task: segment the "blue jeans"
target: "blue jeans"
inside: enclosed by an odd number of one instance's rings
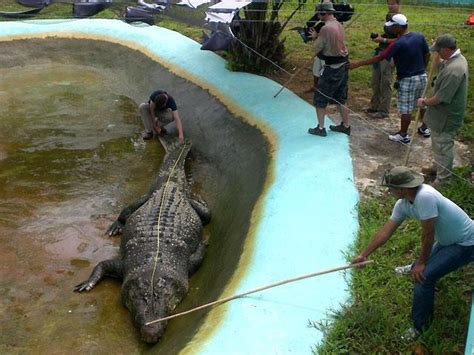
[[[435,285],[436,281],[445,275],[473,261],[474,261],[474,246],[463,246],[456,244],[443,247],[436,243],[433,247],[432,251],[423,272],[425,279],[422,283],[415,282],[412,309],[412,320],[416,329],[420,331],[424,331],[429,326],[432,319],[434,307]]]

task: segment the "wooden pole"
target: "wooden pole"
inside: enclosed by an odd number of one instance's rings
[[[415,118],[415,121],[412,125],[411,139],[408,145],[408,148],[405,157],[403,166],[407,166],[409,158],[411,152],[412,144],[414,140],[418,126],[418,124],[421,114],[421,109],[422,108],[418,107]],[[439,55],[435,51],[431,56],[431,65],[429,70],[426,84],[421,97],[426,97],[426,93],[428,92],[428,89],[431,85],[433,77],[434,69],[439,63]]]
[[[322,271],[316,272],[311,273],[288,279],[284,280],[271,284],[248,291],[243,293],[221,299],[196,307],[189,310],[178,313],[162,318],[148,322],[144,325],[149,325],[169,320],[178,317],[192,313],[202,309],[208,308],[217,305],[222,304],[241,297],[279,286],[304,279],[330,273],[347,269],[357,267],[363,266],[367,264],[373,263],[373,260],[368,260],[363,262],[353,264],[349,264],[342,266]]]

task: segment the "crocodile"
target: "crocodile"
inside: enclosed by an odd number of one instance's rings
[[[78,292],[90,291],[104,276],[122,279],[121,295],[122,303],[130,311],[135,327],[139,330],[142,340],[148,343],[157,343],[166,329],[166,321],[147,325],[148,322],[165,317],[170,314],[186,295],[189,289],[188,278],[199,266],[203,260],[207,243],[202,238],[203,225],[209,223],[211,215],[207,205],[201,198],[192,198],[190,185],[185,172],[185,160],[191,148],[191,143],[188,139],[182,143],[170,138],[160,137],[160,141],[166,152],[158,174],[147,194],[122,210],[118,218],[107,230],[108,235],[122,234],[119,257],[97,263],[88,280],[77,285],[74,290]]]

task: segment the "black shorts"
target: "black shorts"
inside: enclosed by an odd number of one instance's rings
[[[313,102],[316,107],[324,108],[329,104],[345,104],[347,99],[349,70],[348,65],[345,64],[338,68],[332,68],[329,66],[325,66],[322,74],[318,82],[313,98]]]

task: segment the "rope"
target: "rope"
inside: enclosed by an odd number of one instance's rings
[[[234,35],[234,39],[235,39],[246,48],[250,50],[265,60],[269,62],[276,67],[287,74],[291,76],[291,73],[286,70],[270,59],[266,57],[265,56],[254,49],[247,45]]]
[[[146,326],[150,325],[168,320],[185,315],[207,308],[225,303],[235,299],[243,297],[247,295],[263,291],[267,289],[277,287],[285,284],[290,283],[317,276],[347,269],[356,267],[360,267],[375,262],[372,260],[368,260],[363,262],[353,264],[349,264],[342,266],[322,271],[316,272],[311,273],[299,276],[284,280],[264,286],[239,294],[221,299],[196,307],[189,310],[178,313],[162,318],[145,323]]]
[[[156,252],[154,258],[154,264],[153,271],[151,279],[151,298],[154,294],[154,282],[158,261],[158,256],[160,244],[159,241],[160,233],[161,219],[164,203],[164,199],[166,194],[166,190],[169,184],[172,175],[175,170],[177,165],[179,162],[186,147],[184,144],[169,174],[164,186],[163,191],[161,198],[160,207],[158,215],[157,224],[158,230],[157,228],[156,248]],[[153,306],[155,304],[152,302]]]

